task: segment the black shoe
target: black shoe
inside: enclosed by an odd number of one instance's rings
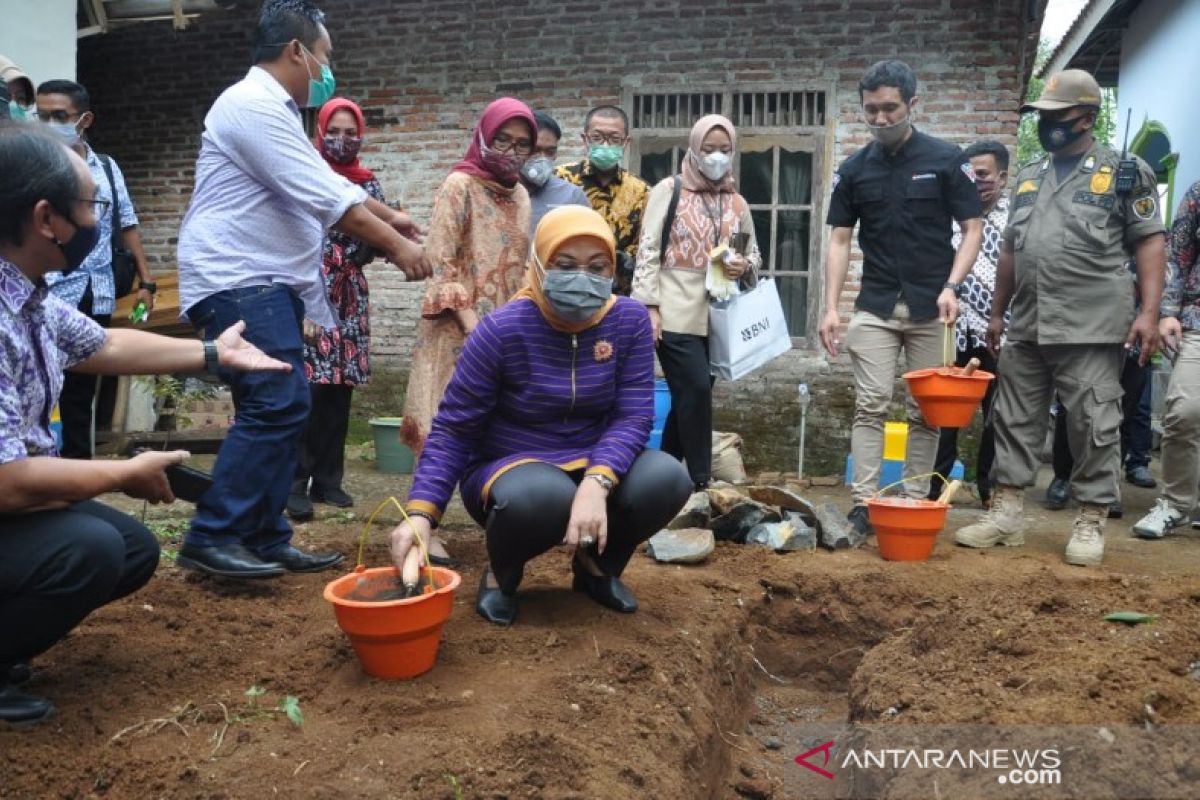
[[[314,490],[309,493],[309,497],[313,503],[321,503],[340,508],[347,508],[353,506],[354,502],[353,498],[340,488],[336,488],[320,491]]]
[[[1070,499],[1070,480],[1056,477],[1049,486],[1046,492],[1045,499],[1046,506],[1051,510],[1060,510],[1066,507]]]
[[[1157,488],[1157,483],[1146,466],[1138,466],[1126,472],[1126,481],[1136,486],[1143,488]]]
[[[622,613],[634,613],[638,607],[637,599],[632,592],[619,578],[611,576],[594,576],[576,559],[571,567],[574,573],[573,589],[585,593],[601,605]]]
[[[1107,519],[1121,519],[1123,516],[1123,507],[1121,501],[1118,500],[1116,503],[1110,505],[1107,514]]]
[[[29,681],[33,675],[32,667],[28,661],[23,661],[12,664],[8,667],[7,678],[7,683],[12,686],[20,685]],[[5,683],[5,679],[4,675],[0,674],[0,687]]]
[[[294,521],[299,522],[311,521],[315,515],[314,509],[312,503],[307,495],[302,493],[297,494],[293,492],[289,494],[286,504],[285,509],[287,516]]]
[[[863,537],[873,536],[875,532],[869,521],[869,508],[865,505],[855,505],[846,517],[851,526]]]
[[[515,597],[505,594],[500,588],[491,588],[487,586],[487,579],[490,573],[490,568],[484,570],[477,595],[476,610],[484,619],[492,623],[504,626],[509,626],[513,624],[517,611],[517,605]]]
[[[54,705],[47,699],[23,693],[11,685],[0,683],[0,721],[21,725],[41,721],[52,715],[55,711]]]
[[[320,572],[338,565],[344,560],[345,556],[341,553],[315,554],[306,553],[288,543],[262,554],[263,560],[275,562],[288,571],[302,573]]]
[[[202,547],[185,543],[179,553],[176,562],[179,566],[217,576],[231,578],[252,579],[277,577],[283,575],[286,570],[283,564],[263,560],[239,543],[216,547]]]

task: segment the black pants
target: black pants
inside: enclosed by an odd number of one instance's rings
[[[486,515],[468,505],[468,509],[485,531],[490,564],[501,590],[512,595],[521,581],[526,562],[560,544],[565,536],[576,491],[583,474],[582,470],[570,473],[545,463],[529,463],[511,469],[495,481],[489,494],[490,504]],[[603,554],[592,553],[593,559],[605,574],[619,577],[639,544],[658,531],[677,514],[690,495],[692,487],[686,472],[675,459],[657,450],[645,450],[636,460],[608,499],[607,544]]]
[[[293,493],[303,493],[309,478],[312,478],[311,491],[315,496],[334,489],[341,489],[344,472],[344,451],[353,394],[353,386],[341,384],[311,384],[310,389],[312,404],[304,436],[301,440]]]
[[[1150,379],[1151,364],[1139,365],[1136,357],[1126,357],[1120,380],[1124,393],[1122,401],[1121,450],[1122,467],[1126,472],[1149,464],[1152,438],[1148,406],[1143,406],[1141,401]],[[1053,466],[1055,478],[1069,481],[1074,465],[1074,460],[1067,440],[1066,411],[1060,407],[1056,415],[1053,445]]]
[[[984,423],[977,456],[977,485],[981,499],[986,500],[990,495],[990,475],[995,455],[995,432],[991,412],[999,380],[992,380],[981,403]],[[941,428],[937,453],[935,458],[934,471],[941,475],[949,476],[958,454],[958,428]],[[956,365],[962,367],[972,358],[979,358],[981,370],[996,374],[996,361],[985,347],[974,347],[964,351],[957,351]],[[935,476],[931,481],[929,499],[935,499],[943,492],[944,482]]]
[[[138,590],[150,580],[159,562],[159,544],[153,533],[132,517],[92,500],[62,510],[0,516],[0,676],[8,664],[29,659],[49,649],[94,610]]]
[[[712,386],[707,337],[694,335],[663,332],[657,354],[670,390],[672,407],[664,426],[662,444],[662,450],[679,459],[685,460],[693,485],[706,486],[711,479],[712,445]]]
[[[59,403],[63,432],[63,446],[61,455],[66,458],[89,459],[93,456],[94,407],[99,381],[98,376],[68,371],[64,373],[64,381]],[[111,322],[111,315],[92,315],[93,296],[90,282],[77,308],[84,314],[92,318],[103,327],[108,328]]]

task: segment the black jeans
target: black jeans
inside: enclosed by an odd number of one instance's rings
[[[1148,385],[1152,368],[1150,363],[1140,367],[1135,356],[1126,357],[1120,380],[1125,393],[1122,402],[1121,449],[1122,468],[1127,472],[1139,467],[1149,466],[1150,458],[1149,452],[1152,440],[1149,405],[1141,403]],[[1053,466],[1055,478],[1069,481],[1074,465],[1066,434],[1066,411],[1060,407],[1056,415],[1053,445]]]
[[[526,562],[560,544],[565,537],[572,505],[583,471],[568,473],[552,465],[540,462],[520,465],[504,473],[492,485],[486,514],[469,503],[466,508],[485,530],[490,565],[502,592],[514,594],[521,580]],[[677,460],[657,450],[644,450],[635,461],[629,471],[608,498],[607,545],[603,554],[591,556],[606,575],[620,576],[637,546],[658,531],[678,513],[690,495],[692,486],[687,474]]]
[[[663,331],[657,354],[670,390],[672,407],[664,426],[661,450],[685,461],[693,483],[697,486],[706,486],[711,479],[712,447],[712,388],[714,380],[711,375],[707,337]]]
[[[982,402],[982,410],[984,423],[977,456],[977,485],[981,499],[985,500],[990,497],[990,475],[995,455],[995,431],[991,412],[998,385],[998,379],[990,382]],[[941,428],[937,453],[933,470],[941,475],[949,476],[958,454],[957,443],[959,428]],[[962,367],[973,357],[980,360],[980,370],[996,374],[997,362],[983,346],[957,352],[956,365]],[[939,478],[935,477],[931,480],[929,498],[936,499],[942,492],[945,483]]]
[[[49,649],[95,609],[136,591],[150,580],[159,562],[160,547],[153,533],[134,518],[95,501],[86,501],[62,510],[0,516],[0,676],[6,665],[29,659]]]
[[[301,441],[293,491],[303,492],[312,477],[311,491],[315,496],[334,489],[341,489],[344,472],[344,451],[354,386],[342,384],[310,384],[310,391],[312,403],[305,434]]]
[[[100,380],[98,376],[66,371],[64,375],[64,381],[58,404],[63,428],[63,447],[60,455],[67,458],[80,459],[91,459],[93,452],[95,418],[94,405]],[[111,315],[92,315],[94,300],[90,281],[78,306],[80,312],[90,317],[103,327],[108,328],[111,322]]]

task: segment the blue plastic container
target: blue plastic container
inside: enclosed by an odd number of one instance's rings
[[[660,379],[655,380],[654,395],[654,409],[655,413],[653,427],[648,440],[647,447],[653,449],[661,449],[662,437],[667,417],[671,409],[671,398],[668,385],[665,379]]]
[[[904,462],[885,458],[882,463],[881,471],[878,483],[878,487],[884,487],[902,480]],[[950,480],[963,480],[965,475],[965,468],[961,461],[956,460],[949,476]],[[844,482],[847,486],[853,483],[853,456],[848,454],[845,469]]]

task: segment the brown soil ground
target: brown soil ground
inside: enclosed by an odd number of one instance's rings
[[[571,591],[566,556],[554,552],[532,564],[523,585],[517,624],[509,630],[488,625],[472,611],[485,550],[478,532],[457,509],[447,525],[451,550],[464,560],[463,580],[434,670],[410,682],[381,682],[365,677],[320,592],[332,575],[295,576],[251,587],[187,576],[168,559],[143,592],[95,613],[72,636],[39,659],[31,690],[52,697],[61,711],[51,721],[20,730],[0,726],[0,798],[703,798],[824,796],[795,790],[796,724],[866,722],[1131,725],[1200,723],[1200,576],[1200,536],[1190,531],[1154,544],[1128,538],[1129,525],[1153,502],[1153,492],[1126,488],[1126,519],[1110,523],[1105,565],[1088,571],[1060,562],[1072,512],[1044,512],[1029,493],[1039,532],[1024,549],[978,552],[955,549],[947,534],[981,513],[973,502],[955,509],[930,562],[888,563],[869,544],[860,551],[779,555],[751,546],[721,545],[707,563],[693,567],[663,566],[637,554],[626,575],[642,606],[634,616],[614,614]],[[353,515],[321,508],[318,521],[298,528],[298,544],[353,553],[366,513],[403,483],[358,464],[347,485],[360,499]],[[263,688],[255,707],[272,710],[287,695],[298,697],[304,725],[247,707],[250,686]],[[1155,624],[1127,627],[1103,621],[1104,612],[1131,609],[1160,615]],[[168,541],[191,509],[185,506],[149,511]],[[387,562],[379,525],[365,554],[371,565]],[[849,502],[842,489],[811,491],[811,499]]]

